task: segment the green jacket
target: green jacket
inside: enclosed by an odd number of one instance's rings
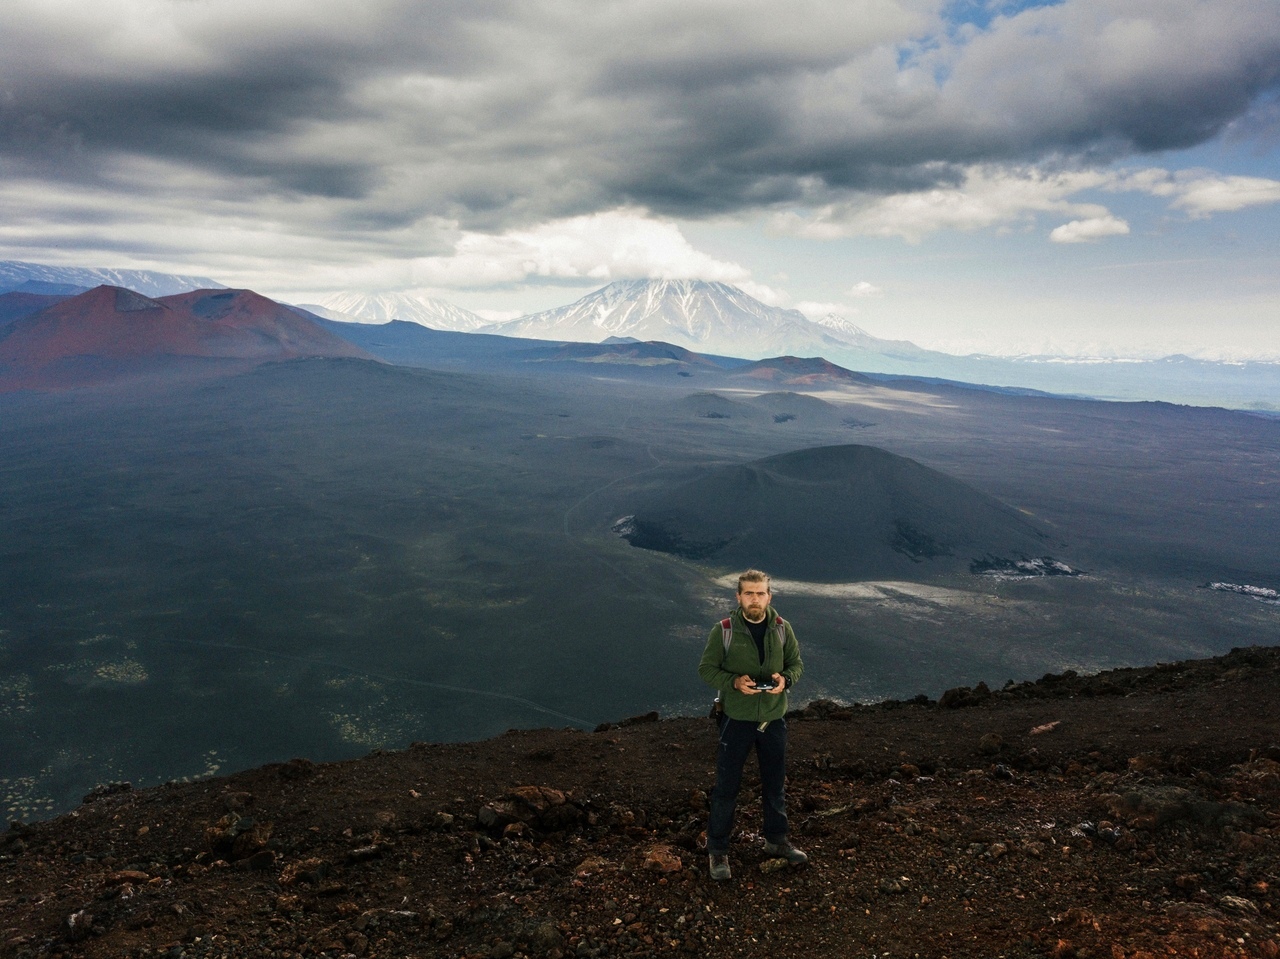
[[[771,624],[765,636],[765,660],[761,663],[756,645],[743,619],[740,606],[732,612],[732,634],[728,652],[724,649],[722,627],[718,621],[711,630],[698,669],[699,676],[706,683],[719,691],[725,713],[729,718],[759,722],[771,721],[784,717],[788,708],[788,694],[803,672],[799,646],[789,621],[784,624],[784,640],[780,645],[773,625],[778,615],[774,607],[768,606],[765,619]],[[732,686],[738,675],[747,675],[757,679],[769,677],[776,672],[787,678],[786,691],[778,694],[762,693],[750,695],[739,692]]]

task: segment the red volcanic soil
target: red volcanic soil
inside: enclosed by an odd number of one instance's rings
[[[838,366],[822,358],[803,358],[788,356],[759,361],[735,371],[733,376],[795,386],[814,385],[836,382],[841,383],[871,383],[868,378]]]
[[[284,306],[251,291],[214,291],[204,290],[163,297],[158,302],[180,314],[192,317],[203,329],[202,347],[208,352],[199,355],[227,356],[248,359],[291,359],[305,357],[327,357],[368,358],[367,354]]]
[[[247,290],[205,290],[152,299],[120,287],[101,286],[9,324],[0,335],[0,392],[24,388],[45,389],[81,386],[158,373],[170,374],[211,367],[210,361],[234,361],[212,364],[216,369],[239,368],[256,363],[317,356],[368,358],[367,354],[282,305]]]
[[[717,742],[710,719],[641,717],[597,729],[514,731],[483,743],[420,744],[347,762],[318,764],[301,758],[221,778],[134,790],[123,784],[101,787],[65,817],[0,831],[0,956],[15,959],[131,959],[135,957],[329,959],[651,959],[789,957],[796,959],[1276,959],[1280,954],[1280,764],[1274,705],[1280,693],[1280,649],[1256,646],[1216,659],[1080,677],[1069,673],[1015,686],[951,690],[938,701],[844,707],[818,701],[790,715],[788,795],[792,838],[812,858],[798,869],[763,853],[754,763],[748,765],[729,882],[709,879],[703,834]]]

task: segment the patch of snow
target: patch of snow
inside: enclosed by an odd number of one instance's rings
[[[973,562],[970,567],[971,572],[981,576],[1003,580],[1015,580],[1057,576],[1078,577],[1082,572],[1050,557],[1013,560],[997,558],[990,558]]]
[[[1241,585],[1222,582],[1214,582],[1207,585],[1209,589],[1234,593],[1248,597],[1270,605],[1280,605],[1280,593],[1273,589],[1248,585]]]

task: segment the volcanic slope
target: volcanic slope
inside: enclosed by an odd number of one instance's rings
[[[6,324],[0,337],[0,390],[62,388],[107,382],[126,377],[174,372],[179,368],[228,362],[237,368],[268,361],[314,356],[357,358],[368,355],[290,309],[248,290],[201,290],[153,299],[120,287],[101,286]]]
[[[1034,558],[1060,547],[1006,506],[959,481],[911,460],[870,446],[844,445],[812,448],[722,468],[644,501],[622,529],[632,545],[731,567],[762,565],[779,577],[832,582],[866,579],[918,578],[968,571],[973,563]]]
[[[814,388],[854,384],[869,385],[874,382],[871,378],[843,368],[820,357],[802,358],[791,356],[782,356],[758,361],[744,366],[732,373],[732,379],[753,382],[757,385],[768,383],[796,388]]]
[[[17,320],[41,311],[69,297],[21,291],[11,291],[0,295],[0,328]]]

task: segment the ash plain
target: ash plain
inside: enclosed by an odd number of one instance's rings
[[[1226,410],[1018,395],[909,381],[797,390],[696,370],[547,366],[544,370],[414,369],[360,361],[300,360],[213,382],[0,397],[0,595],[0,795],[10,819],[43,819],[75,807],[94,784],[125,779],[139,786],[240,770],[296,756],[332,761],[419,741],[478,740],[511,728],[588,727],[656,709],[666,716],[702,714],[711,696],[694,672],[709,626],[732,606],[732,570],[632,547],[612,529],[642,499],[716,468],[817,446],[860,443],[911,458],[1000,500],[1065,545],[1058,558],[1084,574],[1019,580],[955,573],[848,583],[797,582],[776,569],[775,604],[796,625],[807,668],[793,705],[824,697],[849,702],[937,695],[951,687],[1211,656],[1242,646],[1280,643],[1280,608],[1206,584],[1280,588],[1280,421]]]

